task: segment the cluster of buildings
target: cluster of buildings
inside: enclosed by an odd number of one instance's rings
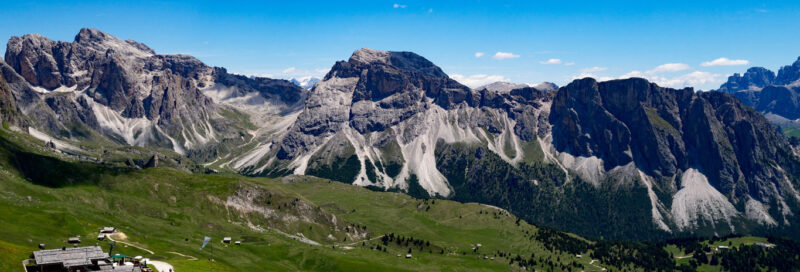
[[[137,258],[127,258],[123,255],[117,254],[112,257],[107,253],[102,250],[100,246],[88,246],[84,247],[78,247],[42,250],[33,252],[33,262],[26,266],[27,271],[50,272],[89,272],[93,271],[108,272],[148,272],[153,271],[147,265],[145,259]]]
[[[91,246],[77,247],[80,242],[80,237],[73,237],[68,239],[68,243],[74,246],[70,247],[65,246],[57,249],[46,249],[44,244],[38,245],[41,250],[32,252],[32,259],[24,261],[26,271],[31,272],[91,272],[95,271],[104,272],[149,272],[154,271],[147,264],[148,260],[139,256],[132,258],[126,257],[121,254],[110,255],[110,253],[104,252],[100,246]],[[117,230],[112,227],[105,227],[99,231],[98,240],[104,240],[107,234],[113,233]]]

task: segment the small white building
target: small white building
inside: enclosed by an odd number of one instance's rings
[[[230,237],[224,237],[222,241],[223,243],[230,244],[232,240],[232,238]]]
[[[100,233],[112,233],[116,232],[116,228],[114,227],[103,227],[100,231]]]
[[[408,259],[412,258],[412,254],[406,254],[405,258],[406,257]]]

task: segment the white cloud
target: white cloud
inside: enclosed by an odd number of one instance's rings
[[[507,82],[511,80],[501,75],[494,75],[478,74],[466,76],[459,74],[453,74],[449,76],[455,80],[469,87],[473,88],[499,81]]]
[[[563,64],[566,66],[571,66],[575,64],[575,62],[567,62]]]
[[[260,77],[271,78],[275,78],[274,74],[268,73],[253,73],[249,74],[243,73],[235,73],[233,74],[245,75],[243,76],[254,77]]]
[[[675,72],[687,70],[691,68],[688,64],[682,63],[666,63],[668,64],[663,64],[658,66],[651,70],[647,71],[647,72],[652,74],[666,72]]]
[[[555,64],[560,64],[562,63],[562,59],[552,58],[545,61],[541,61],[538,63],[543,64],[548,64],[546,65]]]
[[[599,81],[606,81],[616,79],[643,78],[660,86],[676,88],[691,87],[696,87],[710,84],[719,83],[725,76],[702,71],[697,71],[673,77],[668,77],[655,75],[652,73],[635,70],[616,77],[600,76],[590,71],[582,71],[579,75],[571,77],[574,80],[589,77],[594,78]]]
[[[477,58],[479,58],[485,55],[485,53],[481,52],[477,52],[473,55]]]
[[[304,69],[299,69],[295,67],[290,67],[282,70],[278,69],[250,70],[248,71],[235,71],[232,73],[248,76],[289,79],[290,78],[295,78],[312,77],[321,78],[325,76],[330,70],[330,68]]]
[[[657,78],[653,80],[653,81],[662,86],[673,87],[677,88],[688,87],[710,84],[711,83],[717,82],[721,75],[717,74],[713,74],[708,72],[699,71],[695,71],[690,73],[673,78]]]
[[[506,52],[496,52],[496,53],[493,57],[494,59],[499,60],[515,58],[519,58],[521,56],[512,53]]]
[[[404,5],[403,5],[395,3],[393,6],[393,8],[405,8],[408,6]]]
[[[639,71],[632,71],[619,77],[619,79],[623,79],[635,77],[644,78],[661,86],[674,88],[693,87],[719,82],[723,75],[700,71],[695,71],[675,77],[668,77],[652,75],[652,73],[643,73]]]
[[[580,71],[583,73],[590,73],[604,71],[608,69],[605,67],[600,67],[594,66],[596,67],[585,68]]]
[[[593,78],[599,81],[606,81],[615,79],[614,77],[602,76],[589,72],[583,72],[578,75],[572,77],[572,80],[587,78],[588,77]]]
[[[722,57],[711,61],[707,61],[700,64],[704,67],[717,66],[732,66],[745,65],[749,64],[749,61],[740,59],[738,60],[734,60]]]
[[[283,74],[289,74],[295,71],[297,69],[294,67],[290,67],[282,71]]]
[[[628,73],[622,75],[617,78],[618,79],[637,78],[648,78],[648,76],[644,73],[640,71],[636,70],[635,70]]]

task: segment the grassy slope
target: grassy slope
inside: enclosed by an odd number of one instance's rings
[[[580,259],[570,254],[548,251],[542,243],[530,238],[538,229],[501,210],[486,205],[439,200],[419,200],[400,193],[377,192],[346,184],[310,177],[292,177],[293,183],[283,179],[249,178],[230,174],[212,175],[192,174],[165,168],[129,171],[61,159],[47,164],[38,164],[40,174],[29,180],[20,177],[32,175],[18,171],[18,155],[37,163],[52,155],[28,136],[0,130],[0,248],[0,271],[19,271],[21,263],[40,242],[51,248],[60,247],[68,236],[82,235],[85,245],[95,244],[96,230],[103,226],[116,226],[128,236],[126,242],[152,250],[153,254],[132,246],[122,246],[115,251],[131,256],[141,255],[156,260],[167,261],[181,271],[202,271],[212,267],[216,271],[284,271],[289,270],[346,271],[505,271],[519,269],[508,265],[509,259],[494,255],[499,251],[527,257],[533,254],[547,261],[584,264],[585,271],[599,271],[603,264],[589,264],[588,251]],[[280,200],[298,199],[337,216],[337,220],[367,226],[370,233],[367,239],[343,241],[342,230],[330,230],[331,225],[317,218],[315,224],[283,224],[257,218],[260,214],[239,214],[212,199],[224,200],[243,185],[258,187],[274,195],[273,206]],[[412,246],[414,259],[397,258],[409,248],[390,243],[385,253],[371,248],[382,244],[380,238],[385,232],[428,241],[432,244],[421,251]],[[283,232],[295,234],[300,233],[324,245],[320,246],[307,245],[285,236]],[[757,237],[730,238],[732,246],[766,241]],[[673,246],[666,246],[679,264],[688,263],[691,258],[677,258],[686,255]],[[225,235],[244,242],[241,246],[228,246],[218,243]],[[203,250],[198,249],[203,236],[211,236],[215,241]],[[259,231],[247,226],[247,222],[254,222],[267,230]],[[699,271],[718,271],[719,267],[701,265]],[[479,242],[482,246],[477,252],[472,250]],[[336,240],[324,239],[330,232]],[[727,239],[711,245],[727,244]],[[170,252],[193,256],[196,260]],[[484,255],[497,258],[484,261]],[[550,270],[539,265],[536,270]],[[54,173],[65,173],[60,177]]]
[[[68,236],[82,235],[85,245],[95,244],[96,230],[105,225],[115,226],[129,236],[127,242],[152,250],[154,255],[131,246],[121,247],[117,251],[132,256],[138,255],[169,262],[182,271],[193,271],[214,265],[214,271],[269,270],[368,270],[372,271],[485,270],[509,270],[508,259],[499,258],[494,261],[478,259],[485,253],[491,255],[497,250],[528,256],[532,253],[566,262],[574,260],[585,263],[589,260],[548,252],[537,242],[526,237],[524,231],[533,232],[537,229],[522,222],[517,226],[515,217],[487,206],[436,200],[434,204],[395,193],[376,192],[353,186],[314,178],[299,178],[300,182],[284,183],[277,180],[224,175],[196,175],[169,169],[151,169],[136,171],[101,171],[85,182],[73,177],[69,184],[42,186],[21,178],[13,163],[9,143],[21,144],[34,155],[46,154],[25,136],[2,131],[2,139],[13,139],[0,150],[0,271],[14,271],[39,243],[45,243],[49,248],[60,247]],[[278,195],[300,198],[354,224],[366,225],[374,238],[388,232],[430,241],[437,249],[445,248],[449,254],[414,252],[414,259],[397,258],[395,254],[407,252],[405,247],[391,247],[386,253],[368,249],[380,242],[376,239],[366,242],[364,247],[357,241],[351,250],[339,249],[349,242],[318,239],[325,246],[313,246],[298,242],[273,230],[255,231],[244,223],[243,217],[210,200],[214,197],[225,200],[239,184],[260,186]],[[244,242],[242,246],[224,246],[218,242],[225,235]],[[59,168],[82,168],[95,166],[74,162],[50,165]],[[290,233],[307,232],[311,238],[322,235],[293,226],[282,229]],[[210,247],[199,249],[202,237],[208,235],[214,239]],[[168,252],[176,252],[197,257],[196,261]],[[478,243],[484,245],[478,253],[472,252],[471,248]]]

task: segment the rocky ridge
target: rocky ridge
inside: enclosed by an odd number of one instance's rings
[[[73,42],[54,42],[36,34],[11,38],[1,70],[0,97],[2,120],[15,124],[30,123],[30,134],[61,145],[103,138],[118,144],[171,149],[215,169],[236,171],[248,175],[282,176],[291,174],[319,176],[376,189],[404,191],[419,197],[438,197],[480,202],[527,213],[519,215],[536,223],[582,232],[588,229],[571,229],[576,222],[552,219],[560,215],[571,218],[589,218],[598,225],[613,219],[620,233],[608,233],[603,229],[591,234],[625,238],[632,225],[650,224],[638,234],[721,233],[791,228],[799,223],[794,214],[798,206],[798,159],[785,139],[763,116],[724,92],[697,93],[692,89],[670,90],[638,78],[603,82],[583,78],[558,89],[550,83],[507,90],[471,89],[454,80],[428,59],[413,53],[359,49],[346,61],[336,62],[323,80],[307,91],[288,81],[235,75],[186,55],[159,55],[143,44],[121,40],[96,30],[82,29]],[[800,63],[772,74],[757,68],[730,81],[726,89],[769,93],[774,84],[792,82]],[[553,209],[533,210],[532,206]]]

